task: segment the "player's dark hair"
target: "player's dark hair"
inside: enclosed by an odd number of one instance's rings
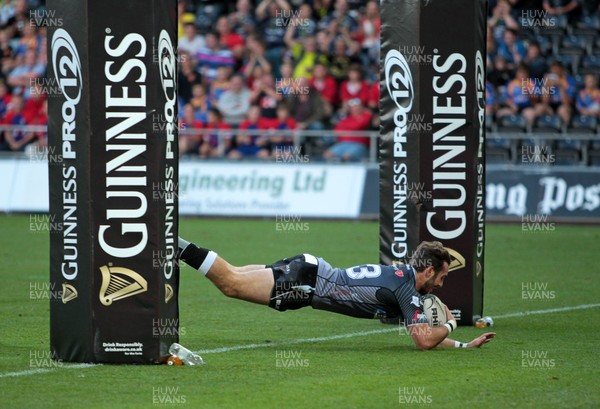
[[[449,266],[451,262],[450,254],[449,253],[440,242],[436,241],[431,242],[427,241],[423,241],[419,245],[411,257],[410,264],[419,272],[430,266],[432,266],[436,275],[442,270],[443,263],[447,262]]]

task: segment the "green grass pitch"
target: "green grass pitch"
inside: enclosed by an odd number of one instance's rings
[[[438,350],[423,352],[416,349],[409,336],[374,321],[354,319],[311,309],[282,313],[222,296],[211,283],[187,266],[182,271],[180,297],[182,344],[202,354],[208,365],[198,367],[111,365],[72,368],[68,363],[46,369],[52,363],[43,358],[49,346],[49,300],[32,298],[31,288],[48,279],[48,234],[31,225],[29,216],[0,216],[0,258],[1,273],[0,404],[2,408],[245,408],[401,408],[416,407],[449,408],[599,408],[600,402],[598,356],[600,311],[597,307],[517,317],[499,318],[514,313],[599,303],[598,255],[600,228],[557,225],[554,231],[523,232],[520,225],[488,225],[485,272],[485,314],[495,318],[496,340],[479,350]],[[294,232],[277,230],[275,220],[184,219],[180,220],[182,235],[217,251],[234,264],[265,263],[304,251],[322,256],[334,265],[346,266],[378,260],[378,223],[306,221],[308,230]],[[458,327],[452,337],[466,342],[484,330],[472,327]],[[541,286],[536,299],[523,296],[523,283]],[[220,348],[255,345],[245,349],[215,351]]]

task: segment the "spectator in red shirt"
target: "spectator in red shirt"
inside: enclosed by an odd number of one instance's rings
[[[325,102],[325,116],[330,117],[333,112],[333,107],[337,102],[337,83],[333,77],[329,74],[328,69],[323,63],[317,62],[313,69],[313,76],[310,82],[310,86],[316,90],[321,96]]]
[[[218,156],[222,153],[219,149],[219,140],[220,136],[218,132],[211,134],[204,134],[199,149],[199,153],[202,158],[213,157]],[[230,130],[232,127],[223,120],[221,112],[216,108],[210,108],[208,112],[208,121],[203,128],[207,129],[216,130]],[[231,136],[225,136],[224,139],[225,147],[225,151],[227,151],[231,142]]]
[[[198,130],[203,128],[203,123],[195,118],[195,114],[194,107],[190,104],[186,104],[183,109],[183,116],[180,121],[180,127],[181,131],[179,134],[179,153],[183,155],[189,152],[197,152],[202,136],[199,132],[194,132],[194,130]]]
[[[375,114],[379,115],[379,107],[380,91],[379,82],[375,81],[369,86],[368,101],[368,108]]]
[[[26,145],[33,141],[35,137],[34,133],[21,130],[7,130],[5,133],[5,148],[12,151],[24,151]],[[4,120],[4,124],[17,126],[22,125],[27,125],[23,109],[24,104],[22,95],[13,95],[9,108]]]
[[[277,116],[276,112],[277,104],[284,100],[284,95],[277,92],[276,85],[273,77],[270,73],[266,73],[260,78],[256,78],[253,83],[253,88],[250,95],[250,105],[259,105],[261,108],[261,116],[268,118],[275,119]]]
[[[12,97],[4,80],[0,79],[0,123],[2,122],[8,110],[9,105]]]
[[[377,62],[379,54],[380,29],[381,25],[378,1],[373,0],[369,0],[365,7],[365,14],[363,18],[361,18],[357,35],[357,39],[361,44],[363,52],[368,58],[370,62]]]
[[[268,136],[268,143],[271,153],[271,157],[278,158],[290,155],[292,152],[291,146],[293,146],[293,136],[286,134],[278,134]],[[291,117],[289,107],[284,103],[282,103],[277,106],[276,112],[277,116],[273,121],[272,119],[269,129],[274,130],[292,130],[296,129],[296,121]]]
[[[26,147],[28,148],[33,148],[34,151],[41,152],[47,147],[47,125],[48,119],[47,112],[47,99],[44,99],[40,108],[36,116],[26,123],[29,125],[45,127],[43,130],[33,132],[33,142]]]
[[[260,156],[261,157],[268,157],[269,154],[265,147],[267,140],[262,134],[264,130],[268,129],[272,121],[268,119],[261,117],[261,108],[256,105],[251,106],[245,119],[239,124],[239,129],[247,132],[242,133],[235,135],[235,148],[230,151],[228,157],[233,159],[237,159]]]
[[[337,143],[324,152],[324,157],[329,160],[358,161],[366,157],[368,153],[368,148],[371,140],[367,137],[362,137],[346,135],[342,135],[337,138]],[[360,99],[356,98],[348,101],[349,111],[349,115],[339,121],[335,128],[336,131],[364,131],[369,129],[371,123],[372,115],[368,109],[365,109]]]
[[[239,61],[242,59],[243,55],[244,44],[245,42],[242,36],[237,33],[232,31],[232,26],[230,20],[225,16],[221,16],[217,21],[216,26],[216,30],[219,34],[221,42],[221,44],[231,51],[234,55],[235,58]]]
[[[365,106],[368,104],[368,84],[363,79],[360,65],[352,65],[348,71],[348,79],[342,82],[339,94],[343,105],[342,109],[347,110],[347,104],[349,100],[357,98],[361,100],[362,105]]]
[[[35,119],[35,117],[39,115],[41,111],[46,98],[44,91],[44,87],[37,81],[31,89],[30,96],[25,102],[23,110],[23,114],[27,122],[29,123]]]

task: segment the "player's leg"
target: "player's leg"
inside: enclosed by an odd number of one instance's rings
[[[180,259],[184,261],[193,268],[198,270],[206,276],[221,292],[227,296],[265,305],[269,304],[271,294],[274,283],[273,273],[271,269],[264,266],[257,265],[253,266],[246,266],[240,269],[232,265],[212,251],[199,247],[180,238],[179,240],[180,254]]]
[[[264,265],[249,265],[237,267],[233,266],[234,270],[239,273],[244,273],[262,269],[266,268],[267,267],[263,264]]]
[[[263,305],[268,305],[274,282],[273,273],[271,269],[263,267],[259,269],[255,269],[242,272],[236,271],[234,267],[218,255],[214,263],[208,271],[206,277],[227,296]]]

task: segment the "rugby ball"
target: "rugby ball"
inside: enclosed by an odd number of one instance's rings
[[[423,311],[428,321],[429,325],[433,327],[440,326],[444,325],[447,321],[446,311],[446,307],[444,303],[436,296],[432,294],[429,294],[422,297]]]

